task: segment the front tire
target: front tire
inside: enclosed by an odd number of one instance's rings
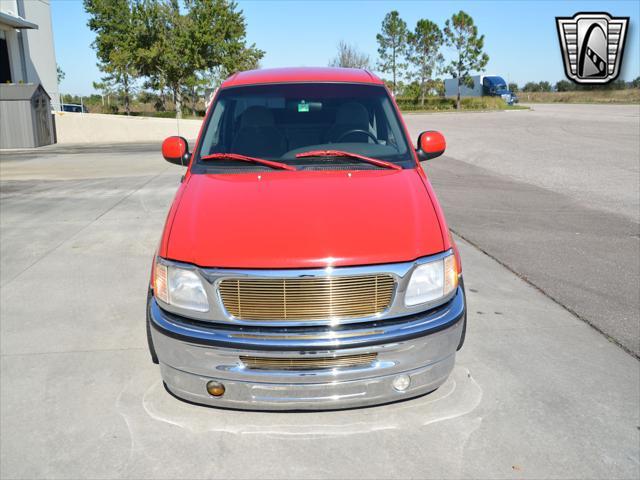
[[[466,329],[467,325],[466,316],[466,312],[463,321],[463,328],[459,344],[456,350],[457,351],[461,350],[464,344],[466,335]]]
[[[464,280],[460,277],[460,285],[461,285],[464,297],[464,313],[463,324],[463,328],[459,344],[456,351],[460,351],[464,344],[466,336],[467,320],[467,301],[466,292],[464,286]]]
[[[151,334],[151,316],[150,312],[151,302],[152,296],[153,296],[151,288],[149,288],[147,297],[146,320],[146,331],[148,347],[152,362],[157,365],[159,362],[153,343],[153,340]]]

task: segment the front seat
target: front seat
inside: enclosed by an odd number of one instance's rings
[[[340,106],[336,113],[336,119],[334,125],[327,131],[327,141],[332,143],[337,142],[349,142],[368,143],[370,138],[367,134],[360,133],[344,134],[352,130],[360,130],[369,131],[369,115],[367,110],[362,104],[355,102],[349,102]]]
[[[259,106],[253,106],[246,109],[244,113],[241,115],[239,128],[233,140],[232,147],[232,152],[249,156],[260,157],[279,157],[286,152],[286,142],[284,137],[281,133],[275,126],[274,118],[272,112],[265,107]]]

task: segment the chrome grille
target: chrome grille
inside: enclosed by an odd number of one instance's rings
[[[365,353],[367,354],[348,355],[333,357],[322,357],[318,358],[310,357],[282,358],[270,357],[240,356],[240,360],[247,368],[261,370],[310,370],[340,368],[344,368],[370,365],[377,359],[377,353]]]
[[[219,292],[224,306],[228,313],[237,319],[258,321],[273,320],[290,320],[294,321],[368,317],[385,311],[390,306],[395,286],[394,280],[390,275],[382,274],[353,276],[275,279],[263,278],[223,279],[219,285]]]

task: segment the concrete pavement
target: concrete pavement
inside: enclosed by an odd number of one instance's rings
[[[407,122],[415,137],[420,130],[439,129],[447,136],[449,147],[444,157],[423,164],[441,201],[452,229],[503,263],[636,356],[640,353],[640,106],[578,105],[534,105],[535,110],[471,114],[407,115]]]
[[[638,478],[640,474],[640,363],[545,295],[468,243],[460,240],[469,304],[469,332],[452,378],[435,393],[411,401],[360,410],[300,414],[239,412],[209,409],[180,402],[163,391],[158,368],[150,362],[145,344],[144,307],[151,258],[182,169],[163,162],[156,148],[125,146],[92,152],[88,147],[0,157],[0,473],[3,478],[246,478],[391,477],[452,478]],[[482,185],[493,197],[493,172],[465,170],[470,164],[445,158],[426,165],[453,227],[466,233],[488,230],[482,222],[470,223],[470,215],[450,199],[469,193],[467,206],[480,201]],[[498,208],[495,228],[505,228],[507,218]],[[525,191],[527,199],[540,203],[548,197]],[[474,178],[472,190],[465,185],[466,174]],[[501,177],[507,191],[513,179]],[[512,192],[504,201],[512,201],[519,196]]]
[[[443,131],[448,141],[447,155],[499,175],[563,194],[584,206],[621,215],[638,222],[640,215],[640,105],[608,105],[534,104],[531,111],[521,110],[486,113],[413,115],[405,115],[405,119],[413,136],[426,127]]]

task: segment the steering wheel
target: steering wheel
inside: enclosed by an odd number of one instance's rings
[[[361,133],[366,135],[371,138],[374,142],[375,144],[379,144],[379,142],[377,138],[370,132],[365,130],[359,129],[353,129],[343,133],[336,141],[336,143],[339,143],[342,139],[351,134],[356,133]]]

